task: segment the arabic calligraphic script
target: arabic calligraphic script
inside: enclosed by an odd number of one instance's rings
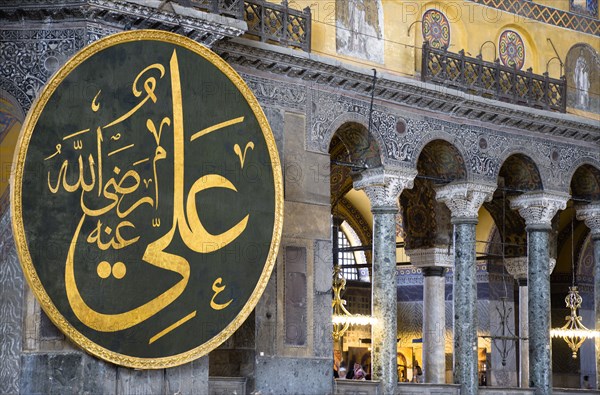
[[[165,32],[137,31],[112,35],[83,50],[61,69],[41,95],[26,122],[15,173],[15,232],[24,272],[46,312],[59,328],[85,349],[105,359],[128,366],[157,368],[179,364],[203,355],[229,337],[253,309],[270,276],[281,232],[282,202],[279,161],[274,139],[259,105],[239,76],[213,53],[190,40]]]

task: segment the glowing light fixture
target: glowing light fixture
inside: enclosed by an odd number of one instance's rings
[[[581,321],[581,316],[579,316],[577,311],[580,307],[582,303],[582,298],[579,294],[577,286],[569,286],[569,292],[565,298],[566,307],[570,309],[570,315],[565,317],[566,323],[562,328],[556,328],[551,330],[551,336],[555,338],[563,338],[570,348],[572,352],[572,356],[575,360],[577,357],[577,352],[585,340],[590,339],[600,338],[600,332],[586,328]]]
[[[332,303],[333,313],[332,317],[333,329],[333,337],[335,341],[338,341],[346,332],[351,326],[358,325],[370,325],[375,321],[371,316],[355,314],[355,315],[350,313],[345,306],[346,302],[341,296],[342,291],[345,289],[346,281],[339,265],[335,265],[333,275],[333,289],[334,295]]]
[[[565,317],[566,323],[562,328],[553,328],[550,333],[553,338],[563,338],[571,350],[573,359],[577,359],[577,352],[586,339],[591,339],[600,338],[600,332],[596,330],[591,330],[585,327],[581,321],[582,319],[577,310],[581,307],[582,301],[582,297],[579,293],[578,288],[575,284],[575,279],[576,273],[574,255],[573,228],[574,219],[571,223],[571,250],[572,272],[572,286],[569,287],[569,291],[565,299],[566,306],[570,311],[570,315]]]

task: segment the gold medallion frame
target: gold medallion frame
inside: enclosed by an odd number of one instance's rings
[[[11,175],[11,213],[13,232],[17,251],[25,277],[41,306],[52,321],[66,336],[89,353],[102,359],[123,366],[141,369],[159,369],[177,366],[192,361],[205,355],[228,339],[242,324],[254,308],[265,289],[275,263],[281,238],[283,223],[283,188],[281,167],[276,143],[265,115],[253,93],[237,72],[215,53],[198,43],[186,37],[168,32],[152,30],[138,30],[119,33],[101,39],[84,48],[76,54],[59,69],[48,82],[32,106],[25,120],[14,155]],[[111,351],[95,343],[76,330],[60,313],[45,290],[33,265],[25,234],[22,213],[22,184],[25,161],[30,140],[38,120],[48,101],[63,80],[78,66],[97,53],[107,48],[124,43],[143,40],[165,42],[180,46],[193,52],[207,60],[229,78],[243,96],[255,115],[262,131],[270,157],[274,180],[275,200],[275,214],[270,248],[260,278],[249,299],[239,313],[221,332],[201,345],[183,353],[167,357],[153,358],[141,358],[128,356]]]

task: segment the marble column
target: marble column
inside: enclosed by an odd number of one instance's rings
[[[478,219],[478,211],[484,201],[489,201],[496,187],[495,185],[460,182],[454,182],[443,186],[436,188],[436,199],[446,204],[451,212],[451,221],[454,226],[454,273],[453,290],[454,322],[454,382],[461,385],[461,395],[473,395],[478,393],[477,338],[477,296],[475,232]]]
[[[519,323],[518,336],[520,337],[519,344],[519,386],[526,389],[529,385],[529,353],[528,330],[528,297],[527,274],[527,257],[505,258],[505,265],[508,272],[517,280],[519,287]]]
[[[396,215],[398,211],[398,198],[404,188],[412,188],[414,178],[417,174],[415,170],[398,170],[392,171],[380,167],[365,170],[355,176],[353,181],[355,189],[365,191],[370,201],[373,215],[372,272],[372,315],[375,321],[372,325],[371,362],[372,379],[381,381],[383,394],[395,394],[398,380],[397,373],[397,295],[396,272]]]
[[[453,252],[446,247],[436,247],[424,249],[407,250],[406,254],[410,257],[412,266],[421,268],[424,277],[423,288],[423,324],[422,328],[423,346],[422,358],[423,362],[424,378],[426,383],[445,384],[445,378],[445,275],[447,267],[451,267],[453,259]]]
[[[579,206],[576,211],[576,215],[577,219],[582,220],[591,231],[591,238],[593,245],[594,267],[594,290],[595,312],[595,330],[600,330],[600,202],[593,202],[595,203]],[[596,338],[595,342],[596,360],[596,387],[600,389],[600,338]]]
[[[519,341],[519,386],[526,389],[529,385],[529,346],[528,333],[529,329],[528,310],[528,291],[527,278],[528,274],[527,257],[516,257],[504,259],[507,271],[517,280],[519,287],[519,328],[518,335],[521,339]],[[550,258],[550,274],[551,274],[557,260]]]
[[[558,211],[564,209],[569,196],[565,194],[536,191],[525,193],[511,200],[511,208],[517,209],[525,221],[528,238],[527,242],[528,254],[528,289],[529,351],[529,386],[535,389],[535,395],[550,395],[552,391],[552,365],[550,332],[551,320],[550,267],[549,234],[551,230],[551,221]]]

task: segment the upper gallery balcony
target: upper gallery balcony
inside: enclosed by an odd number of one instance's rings
[[[247,23],[248,27],[246,34],[257,38],[263,42],[269,42],[301,49],[310,52],[311,36],[311,14],[309,6],[302,11],[289,8],[287,0],[283,0],[280,5],[263,0],[178,0],[179,4],[192,7],[212,13],[242,19]]]
[[[549,78],[547,71],[541,75],[534,74],[531,68],[526,71],[519,70],[515,67],[504,66],[497,60],[493,62],[483,61],[481,56],[473,57],[466,56],[464,50],[454,53],[444,48],[440,49],[432,48],[426,41],[423,46],[421,80],[443,85],[475,95],[520,105],[536,108],[561,112],[566,112],[567,94],[567,86],[565,76],[559,79]]]

